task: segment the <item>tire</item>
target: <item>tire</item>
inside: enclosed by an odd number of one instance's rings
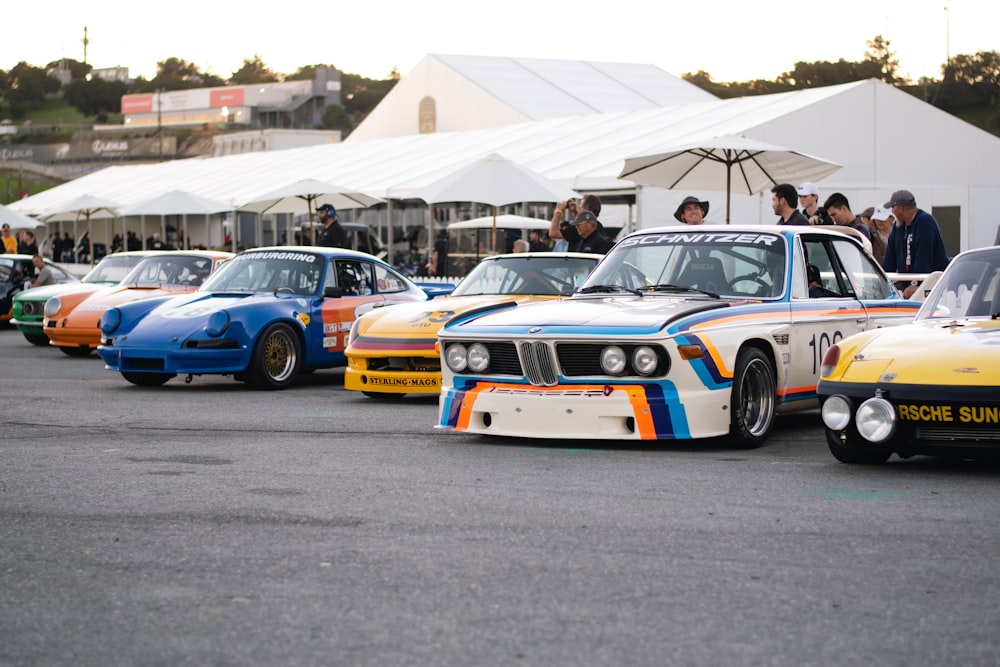
[[[406,395],[403,393],[392,393],[370,392],[363,391],[362,393],[366,396],[373,399],[380,400],[378,399],[387,400],[396,400],[401,399]]]
[[[301,363],[301,357],[299,341],[296,335],[287,324],[277,323],[269,326],[258,339],[250,364],[245,375],[247,383],[258,389],[272,390],[286,388],[294,381]]]
[[[852,436],[848,430],[846,441],[842,440],[839,432],[824,428],[828,447],[831,453],[839,462],[849,464],[877,465],[884,464],[891,455],[891,451],[877,448],[873,445],[865,441],[856,433]],[[852,446],[853,443],[863,443],[862,446]]]
[[[38,346],[49,346],[49,337],[43,333],[32,333],[21,331],[26,340],[32,344]]]
[[[58,349],[68,356],[73,357],[83,357],[90,356],[93,351],[93,349],[87,346],[59,346]]]
[[[160,373],[130,372],[122,372],[121,374],[124,379],[133,384],[139,386],[145,386],[149,387],[160,386],[176,376],[172,374]]]
[[[744,449],[756,448],[763,444],[769,434],[775,417],[776,391],[775,371],[768,357],[761,350],[751,347],[741,349],[737,357],[730,404],[731,420],[729,441],[733,446]]]

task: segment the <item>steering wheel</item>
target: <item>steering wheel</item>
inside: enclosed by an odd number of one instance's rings
[[[274,293],[293,294],[296,292],[290,287],[284,286],[286,287],[281,287],[276,289]]]
[[[728,286],[731,290],[747,294],[752,293],[737,289],[736,285],[743,282],[750,282],[755,283],[758,287],[753,294],[760,295],[770,293],[772,286],[763,280],[759,274],[749,274],[735,277],[729,281]]]

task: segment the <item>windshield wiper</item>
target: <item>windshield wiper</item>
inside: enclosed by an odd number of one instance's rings
[[[578,289],[576,294],[602,293],[623,292],[628,292],[640,297],[643,296],[642,292],[637,289],[629,288],[619,285],[592,285]]]
[[[650,291],[657,292],[690,292],[688,291],[698,292],[709,296],[713,298],[720,298],[720,294],[710,291],[690,286],[684,286],[672,284],[659,284],[646,288]]]

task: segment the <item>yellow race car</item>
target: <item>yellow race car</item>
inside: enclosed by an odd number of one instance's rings
[[[1000,246],[964,252],[955,257],[934,286],[912,324],[868,331],[845,338],[829,348],[823,360],[818,388],[829,451],[841,462],[883,464],[894,453],[904,458],[919,455],[983,458],[1000,453],[1000,251]]]
[[[373,398],[399,398],[409,393],[438,395],[441,384],[441,366],[436,344],[438,331],[447,322],[460,315],[510,307],[534,301],[554,300],[569,295],[579,286],[602,257],[598,254],[538,252],[534,253],[513,253],[486,258],[478,264],[450,295],[419,303],[401,304],[368,312],[353,323],[346,352],[348,362],[344,383],[346,389],[360,391]]]

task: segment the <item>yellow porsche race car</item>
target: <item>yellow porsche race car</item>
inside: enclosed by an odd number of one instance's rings
[[[864,332],[844,339],[829,348],[824,357],[817,389],[830,452],[841,462],[883,464],[894,453],[904,458],[919,455],[977,458],[1000,454],[1000,252],[1000,246],[968,251],[955,257],[936,283],[912,324]]]
[[[352,328],[346,353],[348,361],[344,383],[346,389],[360,391],[373,398],[399,398],[406,394],[438,394],[441,386],[441,366],[436,344],[438,331],[446,322],[459,315],[511,307],[530,302],[552,300],[569,295],[580,285],[602,257],[596,254],[539,252],[535,253],[513,253],[486,258],[478,264],[450,295],[420,303],[395,305],[390,308],[376,309],[357,319]]]

